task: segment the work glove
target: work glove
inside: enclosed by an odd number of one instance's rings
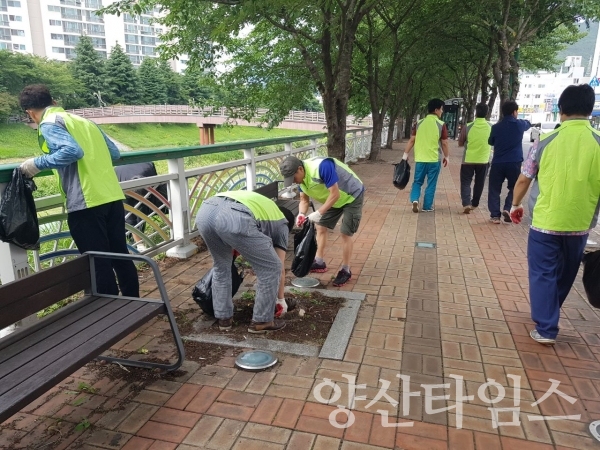
[[[277,299],[276,304],[275,315],[276,319],[286,314],[288,310],[288,306],[286,300],[284,299]]]
[[[510,217],[513,223],[518,224],[521,222],[524,212],[522,205],[517,205],[519,206],[512,205],[510,212]]]
[[[322,214],[317,210],[307,216],[308,220],[309,220],[314,223],[318,223],[321,219],[322,218]]]
[[[296,219],[295,226],[297,227],[301,227],[304,223],[306,221],[307,217],[305,214],[301,213],[299,213]]]
[[[28,178],[32,178],[41,171],[39,170],[35,164],[34,159],[35,158],[30,158],[26,160],[20,165],[20,169],[24,176]]]
[[[449,156],[444,156],[442,161],[443,167],[447,167],[449,163]]]
[[[405,152],[403,155],[402,160],[407,160],[409,155],[409,154]]]

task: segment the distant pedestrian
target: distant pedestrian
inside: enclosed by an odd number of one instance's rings
[[[406,147],[403,159],[407,159],[410,152],[414,146],[415,173],[410,196],[413,212],[418,213],[422,187],[427,177],[427,184],[424,195],[422,211],[427,212],[433,212],[435,195],[439,173],[442,163],[445,168],[449,161],[448,138],[448,130],[445,123],[441,119],[445,103],[439,99],[432,99],[427,104],[428,115],[419,121],[414,128],[410,139]]]
[[[501,121],[492,126],[488,143],[494,147],[494,151],[490,171],[488,185],[488,208],[490,212],[490,221],[495,224],[500,224],[501,215],[505,222],[511,223],[509,211],[512,203],[514,186],[519,176],[523,159],[522,141],[524,132],[531,128],[531,123],[526,120],[518,119],[518,104],[513,101],[506,101],[501,107],[503,117]],[[501,196],[502,187],[506,179],[508,191],[504,204],[504,209],[500,211]]]
[[[558,102],[562,124],[560,128],[542,136],[533,144],[516,185],[511,213],[514,222],[519,223],[523,214],[521,203],[532,181],[534,182],[529,197],[529,208],[532,218],[532,224],[529,231],[527,255],[528,261],[531,316],[537,327],[529,333],[531,338],[542,344],[554,344],[558,333],[560,309],[570,290],[578,272],[589,231],[597,225],[600,202],[600,132],[593,129],[588,119],[593,110],[595,99],[594,90],[588,84],[568,86],[562,93]]]
[[[480,103],[476,105],[476,116],[474,121],[469,123],[461,129],[461,133],[458,140],[458,144],[465,147],[460,173],[461,187],[461,195],[463,210],[464,214],[468,214],[474,209],[478,207],[481,196],[484,186],[490,158],[491,148],[488,142],[491,131],[491,125],[487,122],[486,117],[489,109],[487,103]],[[471,195],[471,184],[474,176],[475,179],[472,198]]]

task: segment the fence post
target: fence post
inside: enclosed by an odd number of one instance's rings
[[[244,158],[246,159],[250,158],[250,162],[245,164],[246,174],[246,190],[253,191],[256,187],[256,170],[255,151],[254,147],[249,149],[243,149]]]
[[[183,158],[167,160],[169,174],[177,174],[178,178],[169,181],[169,189],[173,229],[173,239],[177,240],[183,239],[182,243],[167,251],[167,256],[183,259],[190,257],[197,252],[198,247],[190,242],[190,234],[189,197],[187,181],[185,177],[184,160]]]
[[[317,150],[318,148],[318,144],[317,139],[310,139],[311,147],[311,156],[314,157],[318,156]],[[292,145],[290,144],[289,144],[290,146]]]

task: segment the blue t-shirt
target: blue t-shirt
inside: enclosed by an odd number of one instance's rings
[[[492,164],[497,163],[510,163],[523,161],[523,153],[522,142],[524,132],[531,127],[531,123],[527,120],[517,119],[512,116],[506,116],[500,121],[492,126],[488,144],[493,146],[494,150]]]
[[[338,175],[337,175],[335,162],[329,159],[325,159],[320,163],[319,168],[319,176],[320,178],[328,189],[337,183],[338,183],[339,179]]]

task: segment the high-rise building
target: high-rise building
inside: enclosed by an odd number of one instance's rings
[[[4,49],[33,54],[57,60],[67,61],[75,58],[75,47],[83,34],[91,38],[95,48],[100,55],[106,58],[117,41],[136,67],[145,57],[157,57],[157,46],[160,42],[161,27],[152,23],[158,15],[158,9],[148,11],[135,17],[128,14],[116,15],[96,15],[99,9],[112,3],[117,0],[0,0],[0,49]],[[173,70],[184,71],[187,60],[172,61]]]

